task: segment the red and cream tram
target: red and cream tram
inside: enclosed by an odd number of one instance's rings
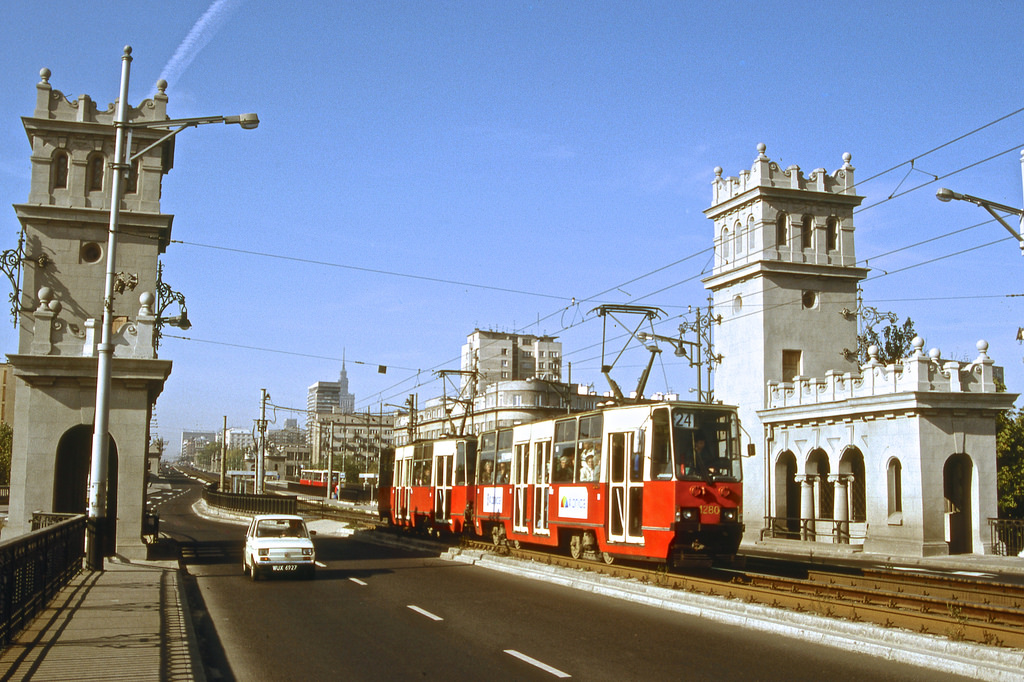
[[[468,531],[492,540],[564,548],[574,557],[602,558],[610,563],[616,556],[678,564],[684,561],[734,557],[742,536],[742,494],[739,428],[735,407],[684,402],[651,402],[617,406],[485,432],[476,437],[453,437],[396,448],[393,484],[390,496],[392,519],[395,524],[426,530]]]

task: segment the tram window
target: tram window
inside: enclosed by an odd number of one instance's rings
[[[610,442],[611,472],[612,482],[620,483],[625,480],[626,459],[625,452],[625,434],[621,433],[616,433],[611,435]]]
[[[466,447],[465,443],[460,441],[456,443],[455,469],[454,476],[454,485],[465,485],[465,479]]]
[[[577,451],[579,455],[577,479],[581,482],[595,482],[599,480],[601,460],[602,414],[580,418],[579,426],[579,438]]]
[[[481,437],[480,443],[479,462],[478,470],[479,474],[478,481],[479,484],[492,484],[494,477],[494,465],[497,436],[496,432],[486,432]]]
[[[510,473],[513,447],[512,449],[513,432],[509,430],[498,431],[497,443],[496,464],[495,463],[496,478],[495,482],[501,484],[506,484],[510,482]]]
[[[662,479],[668,479],[672,478],[671,442],[668,409],[658,409],[653,413],[652,444],[652,473],[655,478]]]
[[[577,432],[575,418],[556,422],[555,429],[555,440],[553,458],[552,480],[556,482],[573,482],[577,468],[576,436]]]

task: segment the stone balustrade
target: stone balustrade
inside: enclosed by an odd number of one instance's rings
[[[994,363],[987,353],[989,345],[984,339],[977,342],[978,357],[972,362],[966,363],[942,359],[940,349],[933,349],[926,355],[923,351],[924,341],[917,336],[912,343],[914,350],[911,356],[896,364],[886,365],[879,361],[877,346],[868,347],[869,361],[861,367],[861,373],[827,372],[824,379],[796,377],[793,382],[768,382],[767,409],[820,404],[852,399],[911,392],[979,393],[995,393],[997,388],[994,378]]]

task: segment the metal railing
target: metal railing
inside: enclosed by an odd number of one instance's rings
[[[0,543],[0,647],[6,647],[14,638],[82,568],[86,517],[80,514],[49,515],[40,520],[41,529]],[[37,524],[34,517],[33,528]]]
[[[796,540],[812,542],[826,542],[830,540],[836,544],[859,544],[864,542],[864,524],[850,521],[840,521],[832,519],[814,519],[779,517],[765,517],[765,525],[761,531],[761,539],[770,538]]]
[[[0,504],[9,504],[10,492],[10,485],[0,485]]]
[[[989,518],[992,552],[997,555],[1006,556],[1018,556],[1024,549],[1024,520],[1014,519],[1005,519]]]
[[[207,504],[224,509],[249,514],[297,514],[297,498],[293,496],[287,496],[268,494],[259,495],[251,494],[221,493],[206,488],[203,493],[203,497]]]

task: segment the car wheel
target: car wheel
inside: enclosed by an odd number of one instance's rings
[[[258,581],[260,578],[260,572],[258,568],[255,564],[251,564],[249,572],[249,575],[252,581]]]

